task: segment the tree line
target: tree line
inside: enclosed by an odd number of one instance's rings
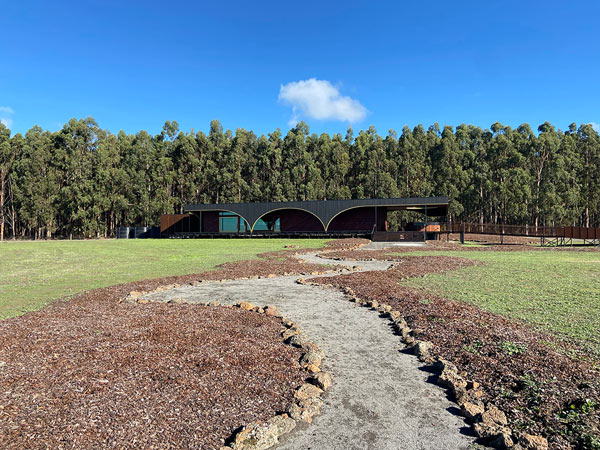
[[[593,126],[572,124],[564,132],[547,122],[539,126],[536,134],[527,123],[514,129],[495,122],[488,130],[471,125],[403,128],[400,136],[392,129],[383,137],[372,127],[355,135],[350,127],[345,135],[311,134],[303,121],[283,135],[279,129],[265,136],[242,129],[224,131],[218,120],[211,121],[209,133],[180,131],[177,122],[167,121],[159,134],[154,135],[141,131],[133,135],[120,132],[116,135],[100,128],[93,118],[71,120],[60,130],[52,133],[35,126],[23,134],[13,134],[0,123],[0,238],[97,237],[114,235],[117,227],[128,225],[148,226],[157,224],[162,213],[182,212],[186,203],[209,203],[432,196],[449,196],[451,219],[484,223],[600,226],[600,138]]]

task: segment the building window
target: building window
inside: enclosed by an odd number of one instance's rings
[[[254,231],[269,231],[280,232],[280,217],[266,217],[264,218],[258,219],[254,227]]]
[[[219,232],[243,232],[247,231],[246,221],[238,215],[233,213],[225,212],[219,212]]]

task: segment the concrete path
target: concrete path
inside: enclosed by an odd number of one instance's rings
[[[416,357],[403,353],[403,345],[398,337],[393,333],[388,321],[380,319],[378,313],[345,300],[342,294],[332,289],[297,284],[295,276],[269,279],[211,282],[160,292],[147,297],[159,302],[178,297],[200,302],[217,300],[223,303],[235,303],[244,300],[263,306],[269,304],[275,305],[285,316],[297,322],[310,339],[321,347],[326,354],[323,369],[333,374],[334,385],[326,395],[322,415],[316,417],[311,425],[297,429],[276,448],[325,450],[344,449],[400,449],[404,450],[445,449],[468,449],[474,438],[460,433],[468,428],[462,418],[451,413],[457,406],[447,399],[443,390],[427,381],[430,374],[422,369]],[[347,263],[351,265],[359,264],[363,270],[384,270],[390,265],[384,262],[370,261]],[[311,262],[341,264],[337,261],[324,260],[311,253],[301,258]]]

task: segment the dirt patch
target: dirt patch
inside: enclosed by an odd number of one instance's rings
[[[412,257],[408,255],[397,255],[392,259],[400,262],[387,271],[367,272],[332,277],[310,278],[310,282],[333,285],[340,288],[350,288],[358,297],[389,305],[402,314],[418,339],[434,342],[434,355],[452,361],[471,378],[481,384],[484,394],[483,401],[495,404],[505,412],[513,430],[545,435],[553,449],[590,448],[595,436],[600,435],[600,387],[598,365],[587,355],[579,354],[577,358],[571,358],[555,351],[553,347],[562,345],[549,335],[537,332],[525,325],[481,310],[473,306],[448,300],[423,291],[399,285],[401,279],[433,273],[439,273],[474,264],[471,260],[441,256]],[[377,251],[359,251],[336,253],[328,256],[381,257]]]

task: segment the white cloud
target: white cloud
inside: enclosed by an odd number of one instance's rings
[[[11,128],[13,123],[13,120],[11,116],[14,114],[14,110],[9,106],[0,106],[0,123],[4,124],[7,128]]]
[[[596,132],[600,132],[600,124],[599,124],[595,122],[591,122],[589,123]]]
[[[281,85],[278,101],[291,105],[293,110],[293,116],[289,123],[290,126],[294,126],[300,117],[304,116],[319,120],[334,120],[352,122],[356,122],[365,118],[368,111],[359,101],[340,94],[339,89],[326,80],[319,80],[313,78],[306,80],[302,80]]]

